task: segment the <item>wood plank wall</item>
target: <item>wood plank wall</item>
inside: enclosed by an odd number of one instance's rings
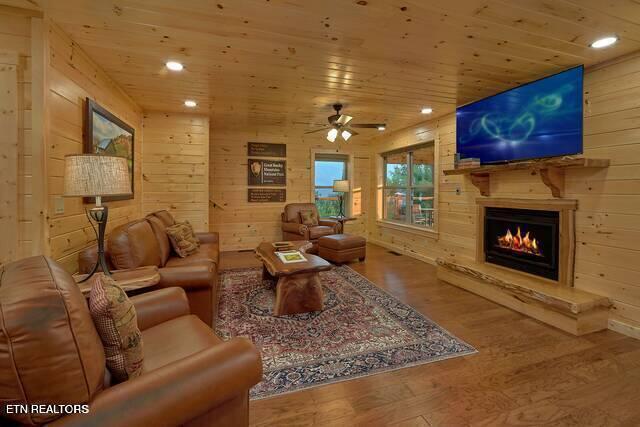
[[[17,215],[17,224],[13,228],[17,234],[17,249],[11,258],[26,256],[32,253],[33,237],[31,231],[33,223],[34,209],[32,202],[32,174],[33,170],[32,155],[31,120],[31,21],[32,17],[20,13],[12,8],[2,8],[0,12],[0,50],[14,53],[17,57],[16,69],[17,73],[17,102],[18,108],[16,112],[17,124],[17,161],[12,160],[17,167],[17,184],[16,189]]]
[[[589,70],[585,77],[585,100],[584,147],[586,156],[611,159],[611,165],[607,170],[567,170],[566,198],[579,200],[576,222],[577,243],[575,287],[610,297],[614,303],[609,326],[613,329],[640,338],[640,245],[640,170],[640,54],[618,59]],[[444,176],[441,169],[452,167],[455,150],[455,115],[450,115],[388,135],[374,145],[373,153],[377,153],[434,139],[440,150],[438,173],[440,186],[439,213],[439,235],[433,237],[381,227],[373,214],[368,221],[370,240],[428,261],[441,257],[473,259],[475,247],[475,199],[481,196],[468,179],[461,176]],[[491,197],[551,198],[549,190],[535,177],[524,171],[515,171],[494,176],[491,181]],[[377,185],[378,169],[372,173],[372,186]],[[372,167],[376,167],[377,154],[372,154]],[[375,199],[369,208],[375,209]]]
[[[143,172],[143,210],[144,214],[161,209],[168,209],[178,221],[188,220],[197,231],[209,231],[209,116],[185,114],[154,112],[144,112],[144,133],[145,139],[142,168]]]
[[[55,213],[56,199],[63,195],[64,155],[82,152],[82,129],[85,98],[90,97],[135,128],[135,199],[108,203],[110,208],[108,231],[118,225],[140,217],[142,213],[141,174],[143,133],[142,122],[143,118],[141,109],[55,24],[49,24],[46,36],[49,44],[47,75],[46,123],[48,127],[45,131],[47,184],[48,203],[46,207],[48,220],[49,246],[46,250],[70,272],[77,271],[77,252],[95,242],[94,232],[85,216],[82,198],[63,198],[64,213]]]
[[[8,262],[17,258],[18,248],[18,139],[19,120],[18,85],[18,55],[14,52],[0,52],[0,108],[0,128],[2,132],[0,136],[0,187],[0,228],[3,234],[3,243],[0,249],[0,263]]]
[[[330,148],[323,136],[314,135],[302,137],[302,131],[283,132],[283,127],[263,128],[256,132],[241,130],[218,130],[212,122],[211,137],[211,200],[216,206],[211,208],[211,229],[220,233],[222,250],[254,249],[260,242],[278,240],[282,239],[280,215],[286,203],[247,203],[247,145],[248,141],[275,143],[283,143],[287,145],[287,203],[311,201],[311,151],[315,149],[324,150]],[[351,140],[346,144],[339,144],[340,153],[352,154],[353,168],[353,188],[362,188],[363,206],[367,206],[369,175],[369,148],[367,136],[362,134]],[[367,214],[365,208],[363,214],[355,221],[347,223],[347,231],[351,233],[364,234]]]

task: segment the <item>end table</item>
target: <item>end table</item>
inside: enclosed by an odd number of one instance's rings
[[[154,286],[160,282],[160,275],[157,267],[153,266],[140,267],[140,268],[112,271],[112,279],[127,293]],[[83,295],[87,296],[91,290],[93,281],[89,281],[78,284]],[[87,276],[84,274],[74,274],[74,280],[78,283]],[[94,275],[96,276],[105,274],[100,272]]]

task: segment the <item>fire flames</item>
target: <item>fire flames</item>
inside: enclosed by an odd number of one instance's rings
[[[513,250],[513,251],[526,253],[534,255],[542,256],[542,252],[539,243],[536,239],[531,237],[528,231],[523,238],[520,227],[517,227],[517,231],[516,235],[512,234],[510,229],[508,229],[505,235],[498,237],[498,245],[502,248]]]

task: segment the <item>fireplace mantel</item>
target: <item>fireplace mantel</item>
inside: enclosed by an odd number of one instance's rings
[[[609,166],[609,159],[593,159],[581,157],[568,157],[559,157],[513,162],[495,165],[486,165],[474,168],[463,168],[449,169],[442,171],[446,175],[469,175],[473,184],[480,190],[481,195],[486,196],[490,196],[490,180],[491,174],[502,172],[518,170],[529,170],[539,175],[542,181],[551,191],[553,197],[559,198],[563,197],[565,169],[570,168],[604,168]]]

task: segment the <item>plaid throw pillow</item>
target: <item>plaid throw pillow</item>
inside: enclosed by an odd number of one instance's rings
[[[174,250],[178,256],[184,258],[194,253],[198,248],[200,244],[199,240],[196,237],[193,229],[191,225],[188,221],[185,221],[166,228],[166,232]]]
[[[143,349],[142,336],[137,324],[137,320],[135,308],[122,288],[111,278],[100,274],[95,279],[89,297],[89,306],[91,315],[104,347],[107,367],[116,381],[121,382],[138,376],[142,373],[143,365]]]
[[[315,226],[319,225],[319,221],[315,211],[311,210],[307,210],[303,211],[300,211],[300,218],[303,225],[310,226]]]

